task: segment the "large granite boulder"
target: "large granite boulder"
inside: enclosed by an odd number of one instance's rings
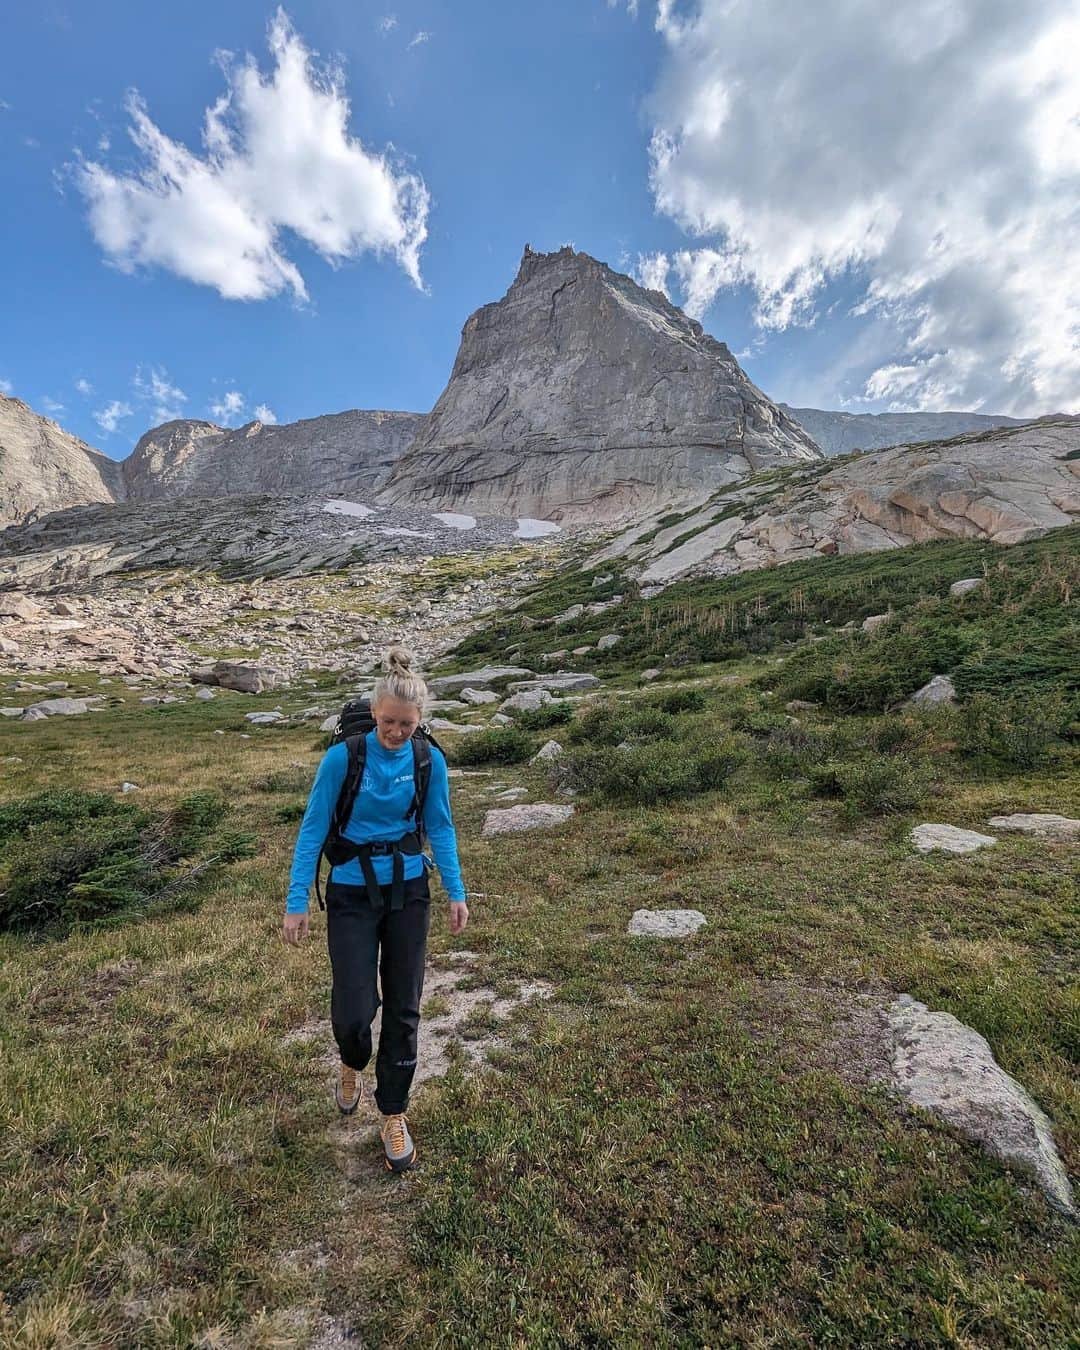
[[[504,298],[475,312],[466,322],[450,381],[414,442],[390,474],[382,499],[390,503],[429,502],[441,507],[569,520],[611,519],[692,494],[702,494],[763,467],[820,460],[822,454],[809,436],[747,379],[731,352],[658,292],[645,289],[591,257],[567,247],[551,254],[534,253],[527,245],[517,277]]]

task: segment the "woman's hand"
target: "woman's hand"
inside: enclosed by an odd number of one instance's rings
[[[291,945],[298,945],[307,937],[309,929],[309,917],[306,913],[288,913],[284,915],[282,932],[284,941]]]
[[[452,935],[457,935],[463,931],[468,921],[469,913],[467,902],[450,902],[450,931]]]

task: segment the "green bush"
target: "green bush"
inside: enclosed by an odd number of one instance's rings
[[[536,709],[527,709],[517,713],[514,718],[515,724],[521,730],[536,731],[571,722],[574,710],[572,704],[564,700],[555,700]]]
[[[654,706],[658,707],[662,712],[673,715],[682,713],[703,711],[706,707],[706,699],[704,693],[699,689],[689,688],[671,690],[655,700]]]
[[[535,749],[534,741],[529,735],[516,727],[494,728],[465,736],[452,753],[453,763],[462,766],[473,766],[492,763],[497,764],[516,764],[530,758]]]
[[[166,815],[156,815],[105,794],[68,790],[44,792],[0,806],[0,930],[64,928],[81,921],[98,921],[139,910],[185,881],[178,864],[211,842],[214,854],[192,871],[226,863],[251,852],[251,836],[238,834],[212,836],[228,808],[214,793],[191,793]]]
[[[849,763],[831,764],[831,781],[822,776],[822,782],[843,798],[846,813],[853,816],[864,814],[876,815],[897,813],[916,807],[931,788],[932,776],[929,765],[902,754],[885,755],[873,754]]]
[[[626,749],[587,747],[574,752],[558,763],[557,775],[562,783],[604,800],[643,803],[662,801],[692,794],[700,790],[696,763],[684,755],[675,755],[650,744]]]
[[[625,737],[622,728],[622,710],[610,704],[604,703],[590,703],[569,726],[566,738],[570,744],[606,745],[615,746]]]
[[[1045,760],[1052,745],[1067,728],[1069,716],[1066,700],[1059,694],[1036,698],[1024,698],[1002,701],[986,693],[977,693],[960,710],[960,748],[962,753],[974,757],[987,757],[1009,766],[1024,769],[1032,768]]]
[[[720,788],[748,759],[748,751],[743,743],[732,738],[717,743],[699,752],[694,760],[695,770],[702,789],[709,790]]]

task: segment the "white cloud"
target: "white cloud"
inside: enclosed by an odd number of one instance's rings
[[[57,400],[49,396],[42,396],[41,404],[45,411],[51,415],[56,415],[65,412],[65,405]]]
[[[107,134],[103,134],[98,138],[97,145],[97,149],[103,153],[108,152],[111,148],[111,140]]]
[[[432,35],[430,31],[420,30],[414,36],[408,44],[408,48],[413,48],[429,41]]]
[[[226,426],[239,425],[246,405],[245,397],[237,390],[233,389],[225,392],[219,400],[210,404],[210,413],[219,424]]]
[[[14,387],[13,383],[9,380],[5,379],[0,379],[0,394],[10,397],[13,393]]]
[[[118,400],[113,400],[103,408],[93,412],[94,419],[105,433],[112,434],[117,430],[120,421],[132,415],[133,409],[128,403]]]
[[[1080,20],[1072,0],[1018,6],[1011,0],[858,0],[756,0],[698,0],[694,7],[658,0],[656,24],[668,51],[652,100],[651,183],[657,205],[698,243],[672,260],[692,308],[701,314],[722,287],[749,284],[757,296],[757,323],[766,329],[813,322],[823,290],[835,281],[858,288],[860,312],[888,322],[895,339],[892,357],[861,373],[866,398],[913,407],[987,408],[1019,414],[1080,407],[1080,133]]]
[[[75,175],[87,202],[92,233],[108,258],[124,272],[155,264],[196,283],[211,286],[227,299],[258,300],[286,291],[303,300],[308,295],[304,278],[285,250],[283,235],[288,230],[333,265],[368,252],[392,256],[421,289],[419,254],[427,235],[428,193],[422,179],[397,161],[391,148],[381,154],[370,151],[348,131],[350,107],[339,70],[319,66],[280,8],[268,31],[275,69],[265,77],[252,57],[225,66],[229,89],[205,112],[202,155],[171,139],[153,121],[138,94],[129,96],[130,134],[142,161],[135,173],[114,172],[102,162],[82,161]]]
[[[660,291],[670,298],[668,283],[668,276],[671,264],[667,256],[662,251],[649,255],[638,255],[635,276],[641,286],[646,288]]]
[[[256,406],[254,413],[255,418],[265,425],[276,425],[278,422],[278,416],[267,404],[263,403]]]
[[[381,17],[377,23],[377,28],[379,32],[385,35],[397,27],[398,21],[396,15],[387,15]]]
[[[84,396],[88,396],[93,393],[93,386],[89,381],[81,377],[74,382],[74,386],[77,392]]]
[[[141,403],[149,405],[152,418],[157,424],[182,418],[182,406],[187,400],[187,395],[173,383],[164,368],[152,367],[145,373],[141,366],[136,369],[133,381],[135,396]]]
[[[621,4],[625,2],[627,10],[631,17],[637,17],[639,4],[639,0],[607,0],[608,8],[618,8]]]

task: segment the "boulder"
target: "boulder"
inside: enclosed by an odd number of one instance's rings
[[[279,688],[286,682],[283,672],[273,667],[249,664],[228,660],[218,661],[210,670],[193,671],[190,677],[193,682],[215,685],[238,692],[259,693]]]
[[[996,838],[973,831],[961,829],[947,824],[925,823],[913,828],[910,836],[912,844],[918,852],[944,851],[956,854],[964,854],[973,852],[996,843]]]
[[[640,673],[639,679],[643,682],[651,682],[659,678],[662,672],[657,668],[648,668]]]
[[[615,633],[612,633],[601,636],[597,641],[596,646],[598,650],[604,651],[608,650],[618,644],[622,639],[622,635]]]
[[[541,763],[550,761],[557,758],[563,754],[563,748],[560,743],[553,739],[546,742],[531,760],[531,763]]]
[[[10,638],[0,635],[0,654],[7,655],[19,655],[21,651],[19,644]]]
[[[982,1145],[1007,1165],[1032,1174],[1054,1205],[1066,1212],[1074,1213],[1071,1187],[1054,1143],[1050,1121],[1021,1085],[998,1065],[985,1038],[947,1012],[933,1011],[907,996],[902,996],[888,1008],[888,1021],[895,1038],[892,1070],[896,1086],[910,1104],[928,1110]]]
[[[553,621],[556,626],[560,626],[574,621],[582,616],[585,612],[585,605],[580,603],[571,606],[567,609],[554,617]]]
[[[465,734],[480,732],[484,728],[479,725],[457,723],[441,717],[433,717],[428,724],[431,730],[439,732],[453,732]]]
[[[1067,842],[1080,840],[1080,820],[1056,814],[1040,813],[1031,814],[1023,813],[1016,813],[1010,815],[996,816],[989,819],[988,824],[993,828],[1010,832],[1017,832],[1044,839]]]
[[[892,617],[892,613],[884,613],[875,615],[867,616],[863,621],[861,627],[864,632],[871,633],[888,624]]]
[[[23,720],[39,720],[44,717],[81,715],[90,711],[88,700],[72,698],[59,698],[37,702],[27,707],[23,713]]]
[[[469,686],[460,691],[460,698],[463,703],[475,706],[485,705],[498,701],[498,696],[494,691],[473,689]]]
[[[34,600],[24,593],[12,591],[13,592],[0,592],[0,617],[9,618],[15,618],[28,622],[36,620],[44,616],[45,612]]]
[[[680,938],[690,936],[707,923],[705,916],[699,911],[694,909],[680,909],[658,910],[639,909],[635,911],[629,923],[627,931],[629,935],[665,938]]]
[[[956,581],[949,586],[949,596],[959,597],[970,593],[982,587],[984,583],[984,578],[970,578]]]
[[[280,722],[285,720],[284,715],[278,711],[268,711],[264,712],[254,712],[245,714],[245,720],[255,725],[268,725]]]
[[[436,694],[456,692],[466,687],[496,687],[510,680],[526,678],[534,674],[526,668],[510,666],[488,666],[478,670],[434,678],[428,681],[429,689]]]
[[[527,680],[511,682],[508,686],[510,693],[540,689],[562,693],[579,692],[596,688],[601,684],[599,678],[593,674],[583,673],[560,672],[554,675],[538,677]]]
[[[482,838],[548,828],[563,824],[574,815],[574,805],[535,803],[524,804],[502,809],[491,809],[486,814],[482,829]]]
[[[214,690],[210,687],[206,685],[200,685],[195,694],[196,699],[204,701],[213,700],[216,696]]]
[[[911,696],[908,702],[915,705],[927,705],[931,706],[955,702],[957,697],[955,687],[949,677],[944,675],[937,675]]]
[[[507,698],[500,706],[500,711],[504,713],[538,710],[541,706],[554,701],[553,696],[545,689],[540,688],[522,690]]]
[[[566,658],[569,653],[567,649],[562,649],[542,654],[541,659],[545,665],[556,664]]]

